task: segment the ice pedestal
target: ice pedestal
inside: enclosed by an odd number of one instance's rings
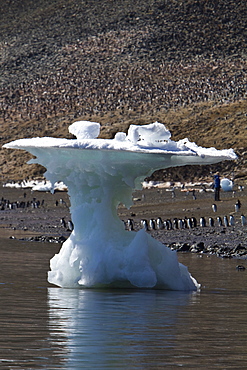
[[[176,253],[154,239],[143,230],[136,232],[130,232],[125,230],[123,223],[118,217],[117,210],[119,203],[124,203],[128,208],[132,203],[132,191],[141,187],[142,180],[157,169],[189,164],[215,163],[225,159],[234,159],[235,155],[232,150],[218,151],[214,148],[206,149],[198,147],[186,139],[177,143],[170,140],[170,132],[162,125],[158,123],[139,127],[132,125],[127,136],[123,133],[118,133],[114,139],[110,140],[96,139],[99,131],[98,123],[77,122],[70,127],[70,131],[77,135],[77,140],[46,138],[22,139],[4,145],[8,148],[17,148],[27,150],[37,158],[30,161],[47,167],[45,177],[53,183],[57,181],[62,181],[67,185],[71,204],[70,208],[74,229],[70,236],[64,243],[59,253],[52,258],[50,264],[51,269],[48,273],[48,282],[63,287],[121,287],[156,288],[176,290],[196,290],[199,286],[189,273],[186,267],[178,262]]]

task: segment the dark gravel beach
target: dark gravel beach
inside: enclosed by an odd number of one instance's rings
[[[191,187],[187,187],[187,192],[175,187],[144,189],[133,194],[133,205],[129,210],[120,204],[118,212],[121,219],[126,223],[128,219],[133,220],[134,230],[141,229],[141,219],[151,220],[161,217],[163,221],[168,220],[172,221],[176,218],[183,219],[195,217],[197,221],[197,227],[177,229],[173,226],[171,230],[163,229],[149,229],[147,232],[152,234],[157,239],[174,249],[181,251],[189,251],[197,253],[214,253],[223,257],[232,257],[245,258],[247,254],[247,226],[241,225],[241,214],[247,215],[247,190],[231,192],[221,192],[221,201],[217,203],[217,212],[213,213],[214,193],[207,187],[206,191],[202,191],[202,186],[193,186],[195,197]],[[13,203],[30,202],[29,207],[22,208],[6,209],[0,211],[0,232],[3,237],[41,241],[62,242],[71,234],[66,224],[70,220],[69,203],[67,192],[57,192],[53,194],[46,192],[33,192],[29,189],[14,189],[2,187],[0,195],[2,199],[7,199]],[[230,215],[234,216],[235,226],[219,226],[216,218],[227,216],[228,220]],[[235,212],[235,204],[239,199],[241,207],[239,212]],[[205,217],[206,223],[205,227],[200,226],[200,217]],[[209,226],[208,217],[214,218],[215,226]],[[61,222],[62,217],[66,223],[65,227]],[[38,203],[38,207],[34,206],[34,202]]]

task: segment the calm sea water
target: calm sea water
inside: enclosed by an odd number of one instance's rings
[[[59,249],[58,245],[0,239],[1,263],[0,274],[0,369],[165,369],[185,368],[190,369],[245,369],[247,365],[247,353],[246,349],[247,337],[247,271],[237,271],[236,266],[239,261],[187,254],[179,254],[179,260],[188,266],[191,273],[202,285],[201,291],[194,293],[141,290],[83,290],[63,289],[50,286],[46,281],[46,273],[49,268],[49,260]]]

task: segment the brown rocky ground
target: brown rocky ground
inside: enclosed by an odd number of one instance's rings
[[[118,112],[114,113],[107,113],[102,117],[96,116],[82,116],[77,119],[89,120],[101,123],[101,137],[108,138],[112,138],[117,131],[127,131],[130,124],[140,124],[151,123],[157,121],[164,123],[171,132],[173,140],[178,140],[186,137],[200,145],[207,147],[214,147],[221,149],[233,148],[238,156],[237,161],[229,161],[210,166],[189,166],[173,169],[168,169],[159,171],[152,176],[152,179],[157,180],[183,181],[210,180],[212,172],[219,171],[224,176],[234,178],[241,182],[246,183],[247,179],[247,171],[246,167],[247,159],[247,99],[239,102],[217,105],[211,102],[205,103],[199,103],[188,107],[171,110],[165,113],[159,112],[155,114],[149,115],[147,113],[140,116],[133,112],[127,114],[125,118],[121,117]],[[27,153],[20,151],[4,149],[0,148],[0,161],[2,181],[16,180],[21,180],[30,176],[39,177],[44,173],[45,169],[38,165],[29,165],[25,163],[32,157]],[[59,118],[57,117],[52,119],[51,127],[49,131],[39,129],[35,131],[35,122],[26,122],[20,125],[16,124],[14,131],[11,136],[5,137],[10,123],[6,122],[0,126],[0,143],[3,144],[12,140],[24,137],[46,136],[61,137],[72,137],[68,132],[68,126],[76,120],[66,115]],[[44,120],[44,126],[49,125],[49,120]],[[24,134],[30,131],[31,127],[33,134]]]
[[[100,1],[100,5],[93,0],[79,2],[75,0],[36,0],[2,1],[0,16],[0,147],[5,143],[18,138],[41,136],[69,137],[67,127],[75,120],[84,119],[100,122],[102,126],[102,137],[111,137],[117,131],[125,131],[130,123],[142,124],[157,121],[165,123],[172,133],[174,140],[186,137],[200,145],[221,148],[234,148],[239,155],[239,160],[211,167],[197,167],[156,173],[153,178],[180,180],[205,179],[216,169],[226,176],[246,180],[247,124],[246,87],[247,74],[246,61],[246,2],[242,0],[206,0],[162,1],[145,0]],[[25,164],[29,156],[18,151],[0,149],[0,180],[5,181],[12,179],[19,180],[29,176],[41,176],[45,170],[39,166],[30,166]]]

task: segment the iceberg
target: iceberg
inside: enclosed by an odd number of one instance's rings
[[[155,170],[190,164],[210,164],[237,158],[233,150],[217,150],[213,148],[202,148],[186,139],[176,142],[171,140],[171,135],[164,125],[158,122],[142,126],[130,125],[128,133],[118,132],[113,139],[99,139],[100,124],[95,122],[79,121],[69,126],[69,131],[77,137],[76,139],[64,139],[47,137],[15,140],[3,146],[7,148],[26,150],[36,157],[29,163],[38,163],[46,167],[45,178],[53,184],[60,181],[67,185],[71,204],[70,211],[74,228],[70,236],[63,244],[59,253],[51,259],[48,281],[56,286],[70,288],[98,288],[113,287],[181,290],[197,290],[200,286],[188,271],[187,267],[178,262],[176,253],[152,237],[143,229],[137,232],[125,230],[124,224],[117,215],[117,207],[121,202],[130,208],[132,201],[132,193],[134,189],[141,189],[143,180]]]
[[[232,183],[234,182],[226,178],[223,179],[221,179],[220,183],[222,190],[228,192],[233,190],[234,183]]]

